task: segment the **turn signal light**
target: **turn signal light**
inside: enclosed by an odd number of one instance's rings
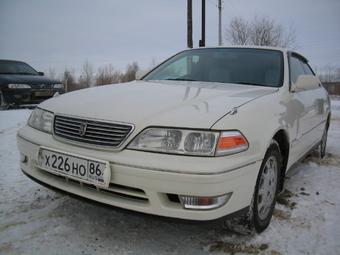
[[[216,153],[217,156],[224,155],[228,155],[236,153],[247,150],[248,148],[248,143],[245,137],[238,131],[226,131],[221,133],[217,146]]]

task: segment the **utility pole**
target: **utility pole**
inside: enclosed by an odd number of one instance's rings
[[[192,27],[192,0],[187,0],[187,47],[189,48],[193,48],[193,44]]]
[[[218,4],[219,16],[218,27],[219,25],[218,30],[218,45],[221,46],[222,46],[222,0],[218,0]]]
[[[202,22],[201,27],[202,25],[201,30],[201,40],[199,42],[199,47],[205,47],[205,0],[202,0]]]

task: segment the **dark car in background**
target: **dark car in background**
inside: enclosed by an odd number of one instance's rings
[[[59,81],[46,77],[43,72],[39,72],[26,63],[20,61],[8,60],[0,60],[0,104],[1,108],[8,107],[12,105],[27,104],[37,104],[51,97],[56,93],[60,94],[64,92],[63,84]]]

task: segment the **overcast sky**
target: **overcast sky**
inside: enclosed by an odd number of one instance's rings
[[[26,61],[39,70],[45,71],[52,67],[61,73],[65,68],[74,68],[78,71],[82,64],[87,60],[97,68],[102,65],[111,64],[118,69],[124,69],[129,62],[136,61],[143,67],[149,67],[154,59],[158,62],[181,50],[186,48],[186,0],[50,0],[0,0],[0,58],[14,59]],[[313,66],[323,66],[329,64],[340,66],[340,0],[224,0],[223,19],[223,24],[225,28],[232,17],[241,16],[247,19],[251,18],[255,15],[266,15],[286,27],[293,26],[296,31],[298,50],[308,58]],[[217,45],[217,23],[218,11],[216,5],[217,0],[206,0],[207,14],[206,39],[208,47]],[[200,0],[193,0],[194,8],[194,43],[197,47],[200,34]]]

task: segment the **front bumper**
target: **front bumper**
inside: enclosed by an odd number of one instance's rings
[[[168,155],[126,150],[118,152],[111,152],[88,149],[64,143],[54,140],[52,136],[38,131],[27,126],[19,131],[17,140],[20,153],[27,157],[26,161],[21,163],[21,169],[28,175],[41,182],[61,190],[89,199],[106,204],[136,211],[170,217],[194,220],[213,220],[233,213],[250,205],[261,161],[256,161],[245,164],[236,168],[232,167],[228,168],[228,157],[220,157],[216,163],[216,158],[205,158]],[[109,189],[102,189],[52,174],[38,168],[35,162],[40,145],[71,153],[109,161],[111,169],[111,180]],[[218,196],[232,192],[230,200],[220,208],[201,211],[184,209],[179,202],[173,199],[178,194],[198,196]],[[185,169],[191,166],[193,170],[199,170],[190,172]],[[155,161],[163,163],[155,167]],[[220,165],[219,172],[216,164]],[[144,165],[140,164],[143,160]]]
[[[24,103],[28,104],[33,103],[31,104],[36,104],[40,103],[45,100],[52,97],[56,93],[62,94],[64,93],[64,89],[35,89],[31,88],[33,89],[3,89],[3,95],[6,103],[9,104],[19,104]]]

